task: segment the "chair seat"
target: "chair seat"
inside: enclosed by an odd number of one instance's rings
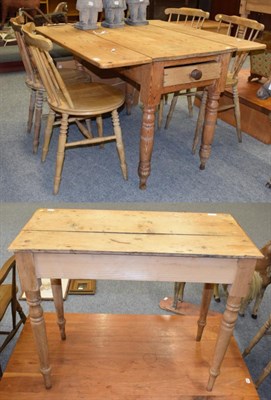
[[[58,113],[66,113],[75,116],[94,116],[109,112],[122,106],[125,100],[123,92],[116,88],[105,84],[93,82],[88,83],[65,82],[72,100],[74,107],[67,107],[66,102],[59,106],[59,105],[49,99],[48,100],[49,105]]]
[[[90,75],[86,72],[83,70],[68,68],[62,68],[64,69],[59,69],[60,74],[63,80],[65,80],[65,83],[68,84],[75,84],[75,85],[79,83],[90,82],[91,80]]]

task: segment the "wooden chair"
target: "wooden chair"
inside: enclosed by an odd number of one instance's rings
[[[264,335],[271,334],[270,327],[271,329],[271,314],[270,314],[268,319],[267,320],[250,342],[248,346],[244,351],[243,353],[243,357],[245,357],[250,353],[253,348],[260,340]],[[271,372],[271,359],[270,361],[263,370],[259,377],[255,383],[256,388],[258,388],[263,381]]]
[[[206,12],[200,9],[194,8],[180,7],[182,8],[168,8],[164,11],[167,16],[168,14],[168,22],[173,22],[174,19],[178,24],[181,20],[183,24],[196,29],[201,29],[205,20],[209,18],[209,12]],[[193,114],[192,96],[194,96],[193,90],[188,89],[184,92],[180,91],[174,93],[166,120],[165,129],[167,129],[172,118],[173,113],[175,109],[177,102],[179,96],[185,95],[187,96],[189,115],[192,116]],[[167,97],[163,96],[159,106],[158,123],[158,127],[160,128],[162,123],[163,113],[163,105],[166,98]]]
[[[127,179],[127,169],[121,131],[117,109],[123,105],[125,101],[125,95],[115,87],[100,83],[90,82],[84,82],[73,84],[66,84],[66,80],[62,78],[49,53],[52,48],[52,42],[40,35],[34,34],[35,25],[32,23],[28,23],[22,27],[27,46],[35,64],[41,80],[46,90],[50,109],[46,126],[43,150],[43,159],[45,159],[48,149],[56,114],[61,115],[61,121],[54,182],[54,194],[58,194],[66,148],[95,144],[102,144],[108,141],[116,141],[117,151],[119,155],[121,168],[124,179]],[[84,136],[84,140],[77,140],[73,142],[67,142],[67,134],[70,116],[74,119],[83,118],[85,119],[95,117],[102,119],[102,114],[111,113],[113,124],[114,134],[104,137],[99,130],[99,137],[94,138],[87,128],[81,131]]]
[[[28,117],[27,128],[27,132],[30,133],[32,128],[34,113],[35,115],[34,133],[33,142],[33,153],[37,152],[39,140],[40,132],[42,111],[43,103],[43,99],[45,90],[37,75],[33,69],[30,62],[29,55],[25,47],[21,32],[21,27],[24,22],[24,18],[22,16],[18,16],[18,17],[10,19],[10,23],[15,33],[19,50],[25,70],[26,74],[25,82],[30,90],[30,99]]]
[[[46,96],[46,92],[37,72],[33,66],[29,52],[24,42],[24,38],[22,34],[22,27],[24,23],[24,16],[18,16],[18,17],[10,19],[10,23],[15,33],[18,45],[19,51],[21,55],[26,74],[25,82],[30,90],[30,98],[27,127],[27,130],[30,134],[32,127],[34,117],[35,119],[34,124],[33,147],[33,153],[37,152],[39,143],[44,96]],[[78,67],[78,69],[61,69],[60,74],[72,83],[84,81],[89,82],[91,77],[88,74]]]
[[[232,89],[233,99],[232,103],[218,108],[218,112],[234,109],[235,120],[236,124],[236,130],[238,141],[242,142],[240,111],[238,88],[238,74],[242,67],[249,53],[250,52],[239,52],[233,56],[232,61],[230,64],[227,76],[225,89]],[[230,16],[222,14],[215,15],[215,20],[219,23],[217,31],[219,32],[222,25],[228,24],[228,28],[227,35],[233,35],[238,38],[254,41],[260,32],[264,30],[264,25],[254,20],[249,19],[237,16]],[[198,94],[201,99],[201,103],[197,123],[193,144],[192,151],[194,154],[199,141],[204,123],[205,112],[206,108],[208,89],[205,89],[202,95]]]
[[[1,322],[10,304],[11,306],[12,328],[8,331],[0,331],[0,335],[7,335],[4,341],[0,347],[0,353],[1,353],[14,336],[22,324],[24,324],[26,320],[26,317],[17,299],[16,273],[16,265],[14,255],[5,262],[0,271],[0,320]],[[4,284],[7,278],[11,273],[11,283]],[[20,318],[18,322],[16,319],[16,313],[18,313]],[[2,375],[2,370],[0,365],[0,379]]]

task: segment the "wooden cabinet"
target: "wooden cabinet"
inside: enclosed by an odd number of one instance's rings
[[[211,3],[210,15],[210,19],[214,19],[215,15],[220,13],[230,15],[239,15],[240,0],[229,0],[225,1],[219,0],[212,0]]]
[[[46,13],[50,13],[54,11],[57,5],[58,4],[62,1],[60,0],[41,0],[40,3],[40,7],[42,11]],[[76,9],[76,0],[66,0],[68,5],[68,16],[69,20],[77,19],[79,13],[78,12]]]
[[[265,29],[270,31],[271,29],[271,1],[269,0],[241,0],[240,3],[240,13],[242,16],[251,18],[256,20],[265,25]]]

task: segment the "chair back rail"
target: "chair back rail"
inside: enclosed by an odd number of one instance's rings
[[[23,26],[22,30],[24,35],[25,41],[34,60],[36,66],[39,73],[44,86],[47,93],[48,98],[52,104],[59,106],[65,102],[69,108],[73,108],[74,106],[70,96],[67,90],[64,82],[59,72],[54,63],[49,51],[51,51],[53,46],[50,40],[40,35],[35,34],[35,27],[34,23],[30,22]]]
[[[168,22],[171,22],[173,16],[176,16],[176,23],[180,22],[180,17],[183,16],[184,18],[184,23],[186,24],[190,24],[190,26],[198,29],[202,28],[202,26],[205,20],[209,18],[209,12],[204,11],[200,9],[194,8],[183,7],[179,8],[168,8],[164,11],[166,15],[169,15],[168,20]]]
[[[232,35],[237,38],[244,39],[251,41],[255,41],[259,34],[261,32],[265,29],[264,25],[255,20],[248,19],[243,17],[235,16],[236,15],[231,16],[223,14],[217,14],[214,19],[219,23],[217,30],[219,32],[221,28],[222,24],[228,24],[227,34]],[[236,54],[230,67],[229,72],[229,79],[236,79],[248,55],[248,52],[241,52]],[[236,31],[233,33],[234,29]]]
[[[39,81],[37,75],[34,70],[30,59],[30,56],[28,48],[25,45],[24,41],[22,37],[22,26],[24,23],[24,17],[22,16],[18,16],[10,19],[10,23],[15,33],[16,38],[19,50],[25,70],[27,78],[26,82],[31,83],[38,86],[39,85]]]

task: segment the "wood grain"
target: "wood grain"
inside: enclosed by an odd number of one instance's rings
[[[14,251],[30,249],[36,251],[91,252],[112,254],[117,253],[135,254],[198,255],[219,257],[223,256],[236,257],[250,256],[262,258],[262,255],[231,215],[224,214],[180,213],[139,211],[83,210],[40,209],[34,215],[8,249]]]
[[[249,373],[233,337],[223,364],[222,373],[219,377],[211,395],[207,395],[205,388],[208,372],[209,361],[215,345],[216,332],[220,322],[220,315],[210,316],[201,342],[195,342],[197,316],[177,316],[165,315],[154,316],[144,315],[66,314],[67,322],[67,340],[64,342],[60,340],[54,314],[45,314],[52,365],[52,375],[53,387],[49,391],[45,389],[40,378],[38,361],[29,322],[26,325],[9,362],[0,386],[0,399],[19,400],[59,400],[63,399],[98,400],[110,399],[117,400],[190,400],[211,398],[215,400],[255,400],[259,399]],[[245,382],[249,379],[250,383]]]

